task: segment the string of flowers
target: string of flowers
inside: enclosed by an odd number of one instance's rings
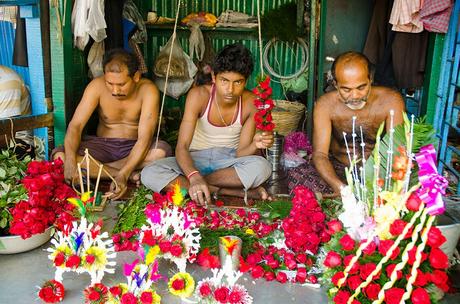
[[[254,100],[254,104],[258,111],[256,112],[254,117],[256,125],[256,129],[263,131],[272,132],[276,125],[272,122],[273,120],[271,112],[274,107],[274,102],[271,98],[272,93],[272,89],[270,86],[270,77],[267,75],[258,80],[258,85],[253,89],[253,93],[258,97]]]

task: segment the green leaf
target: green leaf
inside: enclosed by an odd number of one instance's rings
[[[0,178],[3,179],[6,177],[6,171],[2,168],[0,168]]]

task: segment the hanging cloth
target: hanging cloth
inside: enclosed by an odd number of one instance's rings
[[[420,12],[421,20],[426,31],[442,33],[447,33],[452,6],[452,0],[425,0],[423,4]]]
[[[15,37],[13,55],[13,60],[12,62],[14,65],[28,67],[28,56],[27,49],[26,30],[26,26],[25,19],[20,17],[19,13],[17,14]]]
[[[423,23],[421,22],[419,12],[421,8],[421,0],[395,0],[393,6],[389,22],[393,25],[392,29],[393,31],[413,33],[418,33],[423,31]]]
[[[72,12],[71,23],[72,21],[72,29],[74,36],[74,44],[79,50],[84,50],[89,41],[89,37],[93,38],[95,42],[100,42],[106,38],[106,23],[104,17],[104,12],[101,10],[104,4],[104,0],[75,0]],[[106,2],[111,2],[110,0]]]

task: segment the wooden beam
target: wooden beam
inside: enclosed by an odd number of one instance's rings
[[[8,134],[19,131],[26,130],[31,130],[37,128],[48,127],[52,127],[54,123],[53,117],[53,113],[47,113],[45,114],[33,115],[13,117],[5,119],[0,119],[0,135]]]

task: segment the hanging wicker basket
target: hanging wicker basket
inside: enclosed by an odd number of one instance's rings
[[[297,130],[300,120],[306,111],[306,106],[298,102],[287,101],[283,100],[276,100],[274,109],[272,111],[273,122],[275,123],[275,131],[279,134],[285,136],[293,131]]]

